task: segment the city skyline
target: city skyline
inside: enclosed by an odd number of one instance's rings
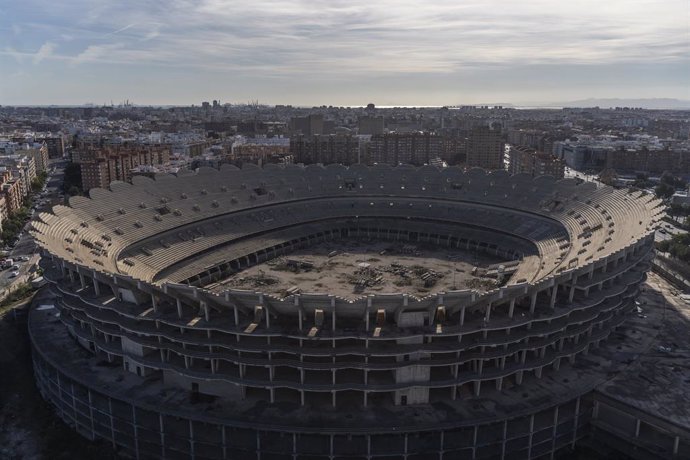
[[[619,2],[580,1],[567,5],[546,1],[529,1],[514,5],[496,1],[436,2],[421,9],[417,2],[291,2],[279,1],[243,3],[231,1],[119,3],[74,1],[58,4],[33,0],[20,3],[6,2],[0,6],[0,63],[6,70],[0,89],[0,104],[73,104],[119,102],[129,99],[140,104],[190,104],[212,99],[235,103],[257,100],[273,104],[361,106],[373,101],[378,105],[442,105],[498,102],[531,105],[590,98],[667,98],[690,99],[687,18],[688,2],[670,0],[662,8],[654,1]]]

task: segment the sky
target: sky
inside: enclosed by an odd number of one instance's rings
[[[99,104],[128,100],[137,104],[194,104],[215,99],[225,103],[259,102],[269,104],[318,105],[447,105],[493,103],[535,105],[589,98],[690,98],[690,1],[686,0],[395,0],[290,0],[0,0],[0,105]]]

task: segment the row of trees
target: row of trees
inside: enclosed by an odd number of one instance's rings
[[[4,245],[7,245],[14,241],[23,228],[25,224],[30,217],[31,208],[33,201],[31,195],[25,199],[21,208],[10,215],[7,219],[2,222],[2,233],[0,233],[0,239]],[[41,171],[31,182],[31,188],[34,193],[38,192],[42,189],[46,182],[48,175],[45,171]]]
[[[82,194],[82,184],[81,169],[79,164],[70,162],[67,165],[64,170],[63,192],[68,195],[73,196]]]
[[[687,233],[673,235],[672,239],[661,241],[656,243],[657,250],[670,253],[672,257],[677,259],[686,263],[690,263],[690,234]]]
[[[661,176],[659,185],[657,185],[655,189],[655,193],[659,198],[666,199],[671,198],[677,189],[684,189],[687,187],[687,183],[682,179],[671,174],[666,172]]]

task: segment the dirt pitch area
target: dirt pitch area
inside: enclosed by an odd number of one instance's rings
[[[354,239],[322,243],[248,268],[219,283],[225,288],[256,289],[282,297],[298,290],[304,293],[328,293],[347,298],[376,293],[405,293],[418,297],[423,297],[437,292],[467,289],[485,291],[500,285],[496,277],[486,276],[490,265],[501,264],[507,261],[478,252],[471,252],[425,244],[408,244],[380,241],[363,241]]]

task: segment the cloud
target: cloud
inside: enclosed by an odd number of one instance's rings
[[[112,54],[125,46],[121,43],[112,43],[114,44],[92,45],[89,46],[72,59],[73,64],[81,64],[98,61],[113,61]]]
[[[137,24],[133,23],[130,23],[132,24],[129,24],[116,30],[105,35],[103,38],[106,38],[111,36],[116,35],[133,27]]]
[[[482,65],[550,64],[554,65],[681,60],[688,45],[677,38],[686,36],[684,18],[672,11],[684,9],[685,0],[667,0],[666,8],[659,8],[650,0],[611,1],[585,0],[560,4],[545,0],[528,0],[516,3],[493,0],[433,0],[421,6],[418,1],[406,0],[372,2],[360,0],[260,0],[249,2],[234,0],[172,0],[164,2],[78,0],[57,8],[58,24],[74,23],[74,27],[93,31],[114,30],[108,34],[91,37],[86,49],[72,56],[76,62],[97,61],[141,64],[137,60],[147,56],[155,58],[150,64],[178,66],[185,63],[191,68],[262,71],[288,75],[317,72],[327,74],[372,72],[378,74],[456,72]],[[44,0],[27,0],[41,5]],[[118,46],[110,42],[117,35]],[[168,33],[161,33],[162,23]]]
[[[13,33],[0,31],[0,43],[6,43],[4,53],[20,60],[27,56],[35,61],[63,59],[84,66],[95,64],[124,64],[144,73],[173,68],[185,72],[205,71],[231,75],[248,88],[261,78],[281,82],[287,90],[306,80],[343,83],[379,79],[405,79],[433,87],[435,79],[460,79],[470,75],[514,72],[518,68],[549,70],[555,81],[564,80],[576,65],[591,72],[618,67],[669,65],[679,68],[690,61],[687,49],[686,0],[665,0],[661,9],[657,0],[582,0],[561,3],[553,0],[524,0],[516,3],[503,0],[378,0],[156,0],[120,0],[73,0],[58,3],[46,0],[24,0],[12,10],[24,41],[15,40]],[[32,52],[42,44],[56,44],[41,54]],[[514,87],[530,84],[526,80],[513,82]],[[37,18],[35,11],[45,12]]]
[[[45,42],[33,56],[33,63],[38,64],[45,59],[52,57],[56,46],[53,42]]]

